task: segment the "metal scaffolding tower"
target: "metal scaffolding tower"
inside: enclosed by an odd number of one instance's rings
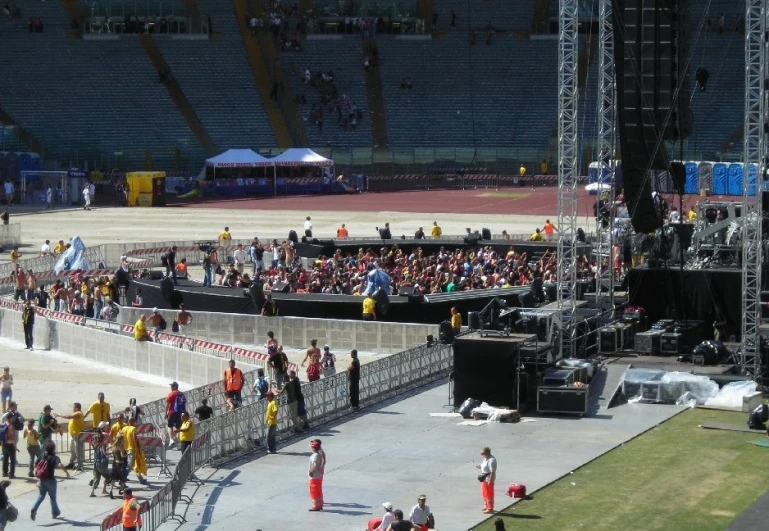
[[[574,346],[572,339],[573,330],[572,326],[576,294],[576,277],[577,184],[578,178],[578,86],[578,0],[559,0],[558,89],[559,98],[558,107],[558,245],[557,268],[557,307],[562,315],[561,342],[562,355],[567,358],[573,354]]]
[[[613,205],[614,199],[615,144],[616,138],[615,79],[612,14],[612,0],[599,0],[599,69],[598,100],[598,151],[597,155],[599,182],[603,181],[604,171],[608,170],[611,177],[608,201]],[[606,300],[612,309],[614,305],[614,276],[612,254],[613,214],[608,225],[608,230],[604,228],[600,218],[596,215],[596,231],[598,244],[597,255],[600,260],[608,259],[608,278],[599,277],[596,292],[597,301]],[[608,288],[608,296],[602,294]]]
[[[760,375],[760,348],[759,327],[761,316],[761,305],[760,301],[762,245],[761,236],[762,211],[761,193],[766,165],[766,150],[764,128],[766,107],[764,81],[766,74],[765,63],[767,56],[765,32],[767,28],[767,0],[746,0],[745,30],[745,103],[743,180],[744,204],[742,215],[743,219],[743,251],[742,268],[743,302],[742,344],[741,355],[738,361],[744,373],[756,376]],[[751,191],[750,172],[755,171],[755,188]]]

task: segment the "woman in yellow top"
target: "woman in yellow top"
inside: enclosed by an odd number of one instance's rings
[[[181,415],[181,426],[176,431],[180,445],[180,450],[183,454],[193,441],[195,437],[195,427],[189,417],[188,413],[184,412]]]
[[[143,341],[152,340],[148,334],[146,324],[146,315],[142,314],[137,321],[134,326],[134,337],[136,341]]]
[[[34,429],[35,419],[28,419],[27,424],[22,435],[26,441],[27,448],[29,456],[29,464],[28,477],[34,477],[34,468],[41,459],[41,449],[39,441],[39,433]]]

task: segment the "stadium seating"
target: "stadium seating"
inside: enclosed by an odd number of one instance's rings
[[[66,39],[69,23],[60,2],[38,2],[26,5],[22,20],[2,21],[4,37],[0,52],[2,71],[0,78],[0,100],[5,111],[46,145],[49,152],[71,158],[86,151],[113,153],[120,150],[139,167],[143,167],[144,153],[139,151],[148,148],[174,149],[183,141],[197,148],[197,142],[171,100],[149,61],[135,39],[96,42]],[[28,33],[26,19],[33,15],[43,17],[44,33]],[[160,168],[164,163],[159,155],[155,165]],[[166,162],[173,161],[170,153]]]
[[[469,27],[478,30],[484,29],[489,23],[497,32],[529,32],[531,28],[534,10],[534,0],[485,0],[481,1],[453,0],[441,0],[434,2],[434,11],[439,15],[437,30],[449,30],[452,9],[457,16],[456,30],[467,31],[469,18]]]
[[[363,147],[372,145],[371,126],[368,111],[368,106],[363,64],[363,49],[359,36],[351,36],[336,40],[308,40],[304,43],[302,52],[282,52],[280,61],[294,96],[305,94],[307,104],[297,106],[305,126],[311,146],[324,146],[328,143],[335,147]],[[345,132],[337,123],[336,114],[324,110],[324,123],[322,133],[316,126],[309,122],[309,116],[312,104],[319,102],[320,96],[318,90],[309,85],[305,85],[302,80],[303,72],[307,67],[313,73],[333,71],[340,96],[346,94],[362,112],[363,117],[355,131]]]

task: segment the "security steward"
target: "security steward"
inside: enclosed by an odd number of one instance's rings
[[[35,318],[35,310],[32,306],[32,301],[28,299],[22,312],[22,321],[25,339],[26,349],[33,350],[33,334]]]
[[[231,359],[229,362],[229,368],[224,371],[224,380],[225,392],[227,399],[227,406],[229,412],[236,408],[239,407],[242,402],[241,392],[245,382],[243,374],[240,369],[235,367],[235,361]]]
[[[363,301],[362,316],[363,321],[376,321],[376,304],[375,300],[370,296],[372,295],[367,295]]]
[[[143,526],[140,513],[141,507],[141,503],[139,499],[133,496],[132,490],[130,487],[123,490],[124,500],[122,506],[122,521],[123,531],[136,531]]]

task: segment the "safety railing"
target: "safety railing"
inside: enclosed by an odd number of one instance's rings
[[[452,365],[452,346],[436,343],[431,346],[423,345],[362,365],[359,385],[361,402],[383,400],[406,390],[446,376]],[[198,429],[211,432],[212,460],[225,459],[235,453],[252,447],[266,438],[267,426],[263,423],[266,402],[262,400],[199,423]],[[348,372],[341,372],[329,377],[301,385],[309,422],[321,422],[340,417],[350,410]],[[292,432],[291,420],[286,410],[286,396],[281,394],[277,398],[279,405],[278,439],[288,437]]]

